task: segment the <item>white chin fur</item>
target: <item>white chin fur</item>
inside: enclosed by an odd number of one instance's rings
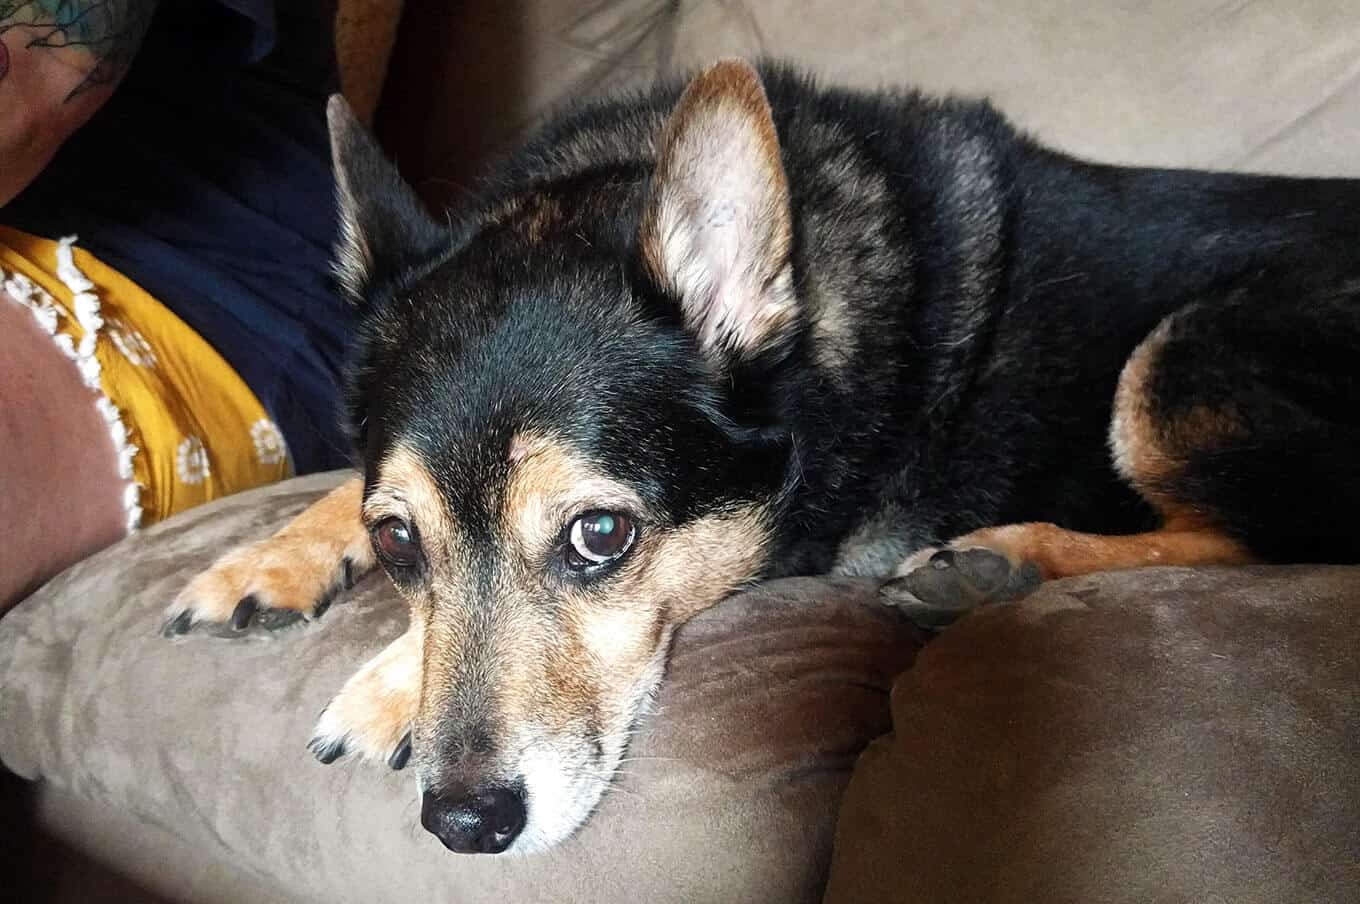
[[[572,765],[550,747],[538,746],[527,751],[521,760],[528,810],[525,828],[510,849],[509,853],[526,854],[547,849],[568,838],[587,818],[598,804],[608,787],[619,758],[613,757],[610,763]]]
[[[650,708],[663,675],[670,639],[669,628],[663,636],[656,654],[635,683],[624,709],[628,716],[599,739],[602,756],[595,762],[579,744],[566,751],[542,741],[527,744],[518,764],[524,780],[527,802],[527,818],[525,828],[506,854],[528,854],[547,849],[567,839],[588,819],[610,787],[625,753],[635,724]]]

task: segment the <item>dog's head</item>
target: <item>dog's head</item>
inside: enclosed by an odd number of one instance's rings
[[[756,72],[742,63],[723,63],[699,75],[628,160],[606,150],[598,166],[515,187],[460,228],[433,222],[340,101],[332,101],[331,122],[344,230],[337,270],[366,314],[353,361],[350,409],[367,472],[363,514],[380,562],[407,600],[424,641],[420,704],[412,739],[425,825],[453,850],[492,852],[541,848],[565,838],[587,817],[612,779],[636,722],[659,683],[673,628],[761,573],[769,553],[774,505],[786,482],[790,450],[761,379],[796,339],[798,320],[791,270],[789,197],[771,114]],[[587,148],[591,136],[581,132],[562,140]]]

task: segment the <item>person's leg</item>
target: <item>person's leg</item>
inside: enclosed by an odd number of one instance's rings
[[[94,404],[95,397],[82,382],[74,364],[64,356],[28,311],[0,288],[0,614],[59,571],[124,536],[127,522],[122,505],[123,482],[118,476],[114,443]]]

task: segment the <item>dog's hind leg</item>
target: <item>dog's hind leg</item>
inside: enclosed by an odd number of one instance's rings
[[[1194,306],[1172,315],[1147,337],[1126,363],[1114,402],[1110,439],[1116,469],[1162,516],[1159,530],[1130,536],[1100,536],[1069,531],[1052,524],[1035,523],[986,528],[955,539],[943,549],[924,549],[905,560],[881,596],[923,624],[940,627],[975,605],[1022,596],[1042,580],[1115,569],[1157,565],[1239,564],[1254,561],[1360,561],[1360,535],[1349,527],[1349,514],[1360,502],[1360,303],[1354,294],[1338,294],[1270,307],[1244,300],[1212,307]]]
[[[245,636],[254,628],[270,631],[321,616],[339,590],[346,588],[376,565],[368,534],[360,519],[363,485],[361,477],[343,483],[269,538],[232,550],[190,581],[168,608],[164,632],[168,636],[183,634],[201,625],[224,637]]]
[[[330,763],[347,753],[355,753],[368,760],[385,762],[393,769],[403,769],[411,754],[410,728],[419,704],[424,636],[423,625],[413,613],[411,624],[407,631],[368,662],[351,678],[321,714],[309,747],[321,762]]]

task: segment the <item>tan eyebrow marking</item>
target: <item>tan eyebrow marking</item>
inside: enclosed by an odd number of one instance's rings
[[[506,526],[529,549],[539,549],[553,542],[566,519],[579,510],[587,508],[619,508],[646,515],[646,508],[642,500],[632,489],[601,474],[560,442],[533,434],[518,434],[512,439],[511,450],[520,452],[519,458],[513,461],[501,514]]]
[[[445,549],[454,527],[439,490],[422,457],[412,449],[398,444],[380,461],[374,487],[363,503],[363,520],[369,527],[386,517],[400,517],[414,523],[421,536],[428,556],[433,549]]]

